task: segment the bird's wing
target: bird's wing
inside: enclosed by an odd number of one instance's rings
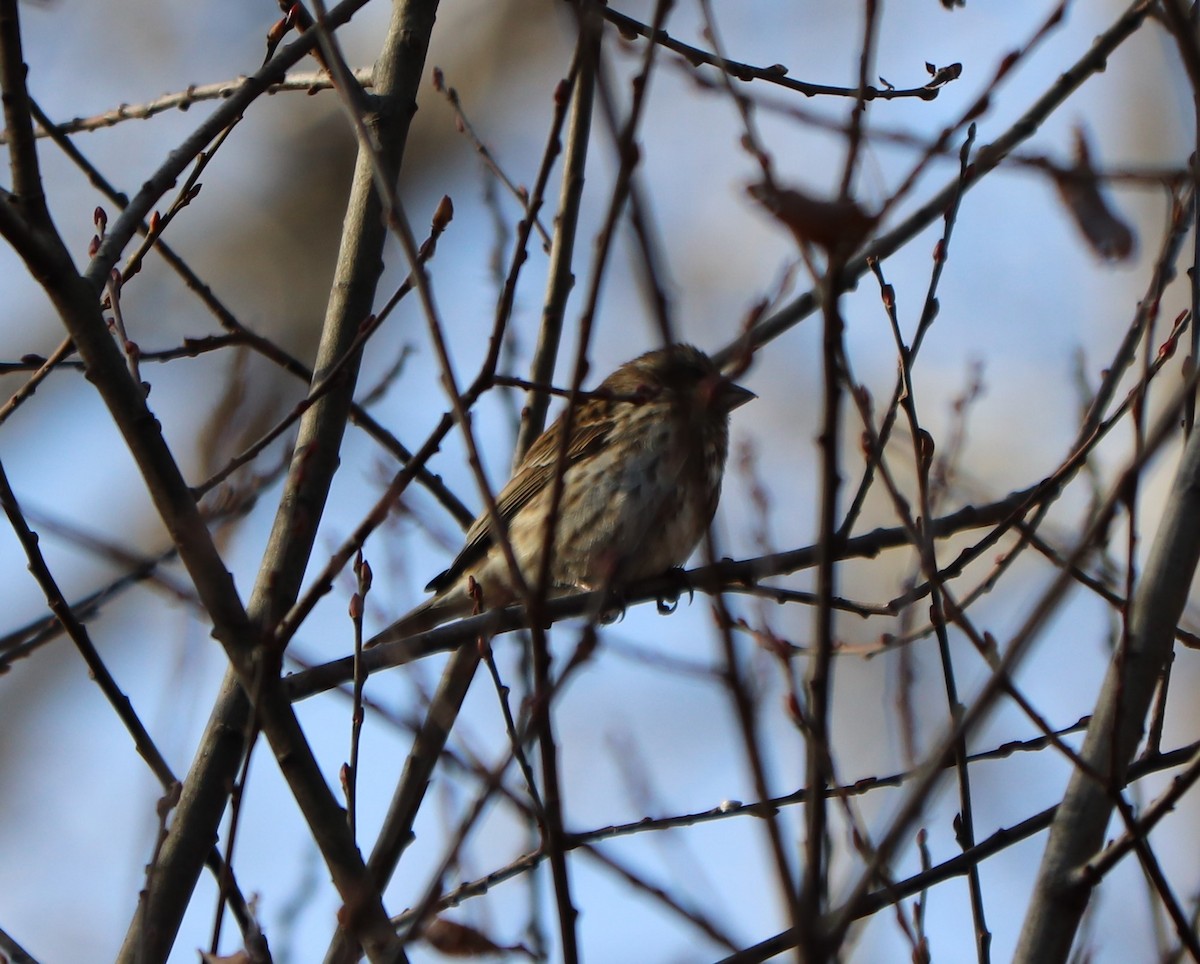
[[[562,422],[561,417],[536,440],[512,477],[496,498],[498,514],[506,523],[510,522],[535,495],[552,484],[557,462]],[[599,406],[608,404],[598,399],[591,399],[577,409],[572,430],[572,436],[566,455],[566,467],[596,455],[604,447],[612,429],[613,422]],[[485,511],[474,522],[468,532],[466,544],[448,569],[438,575],[426,586],[426,591],[441,591],[453,585],[469,567],[484,557],[495,541],[490,517]]]

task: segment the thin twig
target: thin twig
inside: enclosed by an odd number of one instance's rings
[[[89,117],[78,117],[59,123],[58,130],[67,135],[98,130],[115,126],[127,120],[146,119],[170,110],[186,111],[194,104],[212,100],[225,100],[239,90],[249,79],[243,75],[230,80],[214,83],[191,85],[184,90],[166,94],[139,104],[122,104],[115,108]],[[333,88],[332,82],[325,72],[290,73],[282,80],[269,84],[263,92],[269,96],[277,93],[301,91],[311,94]],[[365,87],[373,86],[373,72],[371,68],[360,68],[354,71],[354,78]],[[51,134],[47,129],[39,127],[35,132],[35,137],[47,137]],[[9,141],[8,131],[0,131],[0,145]]]

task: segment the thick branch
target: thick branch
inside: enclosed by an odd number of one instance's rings
[[[1125,772],[1142,736],[1150,701],[1173,646],[1175,625],[1182,613],[1200,554],[1200,433],[1192,432],[1134,600],[1129,620],[1128,647],[1115,651],[1080,756],[1095,770],[1108,775],[1106,786],[1076,770],[1073,775],[1053,825],[1014,960],[1022,962],[1065,961],[1092,891],[1092,880],[1073,873],[1100,850],[1118,788],[1123,785]]]
[[[156,960],[166,956],[200,871],[197,858],[213,839],[244,750],[243,741],[251,706],[232,673],[226,679],[189,775],[154,879],[127,936],[122,959],[129,960],[152,938]],[[297,596],[335,467],[358,368],[356,360],[345,372],[343,385],[322,398],[302,419],[293,464],[249,609],[260,625],[273,625]],[[319,381],[349,348],[363,319],[370,313],[382,262],[382,249],[386,236],[382,205],[373,187],[374,160],[363,150],[357,164],[343,232],[343,239],[314,375]],[[395,6],[391,27],[375,73],[378,95],[371,118],[384,164],[393,180],[398,173],[437,3],[415,0]],[[343,830],[346,822],[330,794],[329,804]],[[132,202],[121,217],[143,215]],[[329,12],[324,21],[332,29],[339,7]],[[378,904],[378,890],[367,884],[373,902]],[[317,40],[314,31],[302,39],[310,46]]]

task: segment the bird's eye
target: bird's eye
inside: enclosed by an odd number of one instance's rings
[[[639,404],[647,402],[660,396],[664,390],[664,385],[652,382],[638,382],[633,392],[633,400],[635,404]]]

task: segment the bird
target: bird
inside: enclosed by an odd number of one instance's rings
[[[539,579],[547,518],[552,506],[564,430],[569,432],[549,575],[551,595],[573,590],[609,589],[666,572],[685,563],[707,530],[717,507],[728,449],[730,412],[757,396],[725,376],[707,354],[691,345],[681,343],[650,351],[620,366],[537,438],[494,501],[525,585],[533,588]],[[520,595],[491,514],[485,511],[471,524],[465,544],[449,567],[430,581],[425,590],[435,594],[377,635],[368,645],[406,638],[483,609],[510,605]]]

